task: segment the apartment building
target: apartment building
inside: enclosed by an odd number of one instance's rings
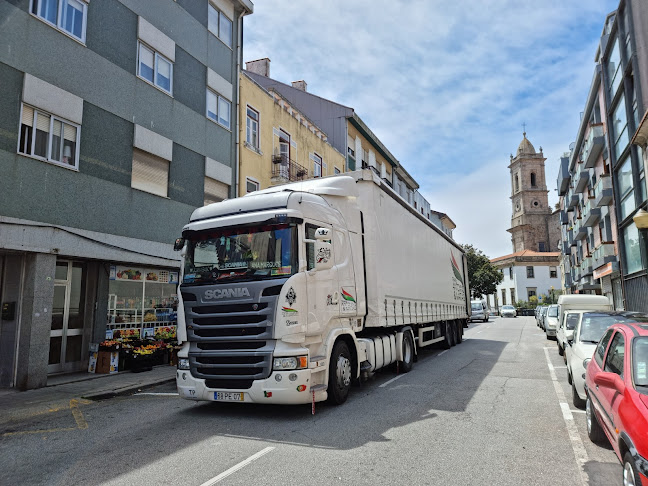
[[[193,210],[209,198],[216,200],[235,195],[238,73],[240,66],[243,16],[253,12],[250,0],[0,0],[0,304],[0,387],[34,388],[46,385],[49,374],[87,370],[90,347],[116,330],[142,331],[145,313],[151,316],[146,325],[173,325],[180,259],[171,247]]]

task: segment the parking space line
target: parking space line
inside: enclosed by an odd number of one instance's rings
[[[275,449],[274,447],[267,447],[234,466],[204,483],[200,486],[210,486],[217,483],[259,458]]]
[[[404,374],[400,374],[384,383],[378,386],[381,387],[379,388],[385,387],[396,380],[404,376]]]
[[[551,378],[559,403],[566,426],[581,478],[582,486],[589,484],[589,477],[584,467],[588,460],[588,456],[574,420],[571,409],[568,404],[564,393],[555,373],[555,369],[550,359],[548,350],[545,346],[544,351]]]
[[[156,396],[179,396],[177,392],[139,392],[141,393],[136,393],[133,395],[137,396],[141,395]]]

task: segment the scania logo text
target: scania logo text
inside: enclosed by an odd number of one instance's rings
[[[204,300],[216,299],[229,298],[235,298],[250,297],[250,294],[248,288],[243,287],[241,288],[231,288],[223,289],[205,290]]]

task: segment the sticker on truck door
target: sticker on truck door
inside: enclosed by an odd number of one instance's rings
[[[342,299],[341,306],[341,310],[345,312],[351,312],[356,311],[357,306],[355,298],[353,294],[355,290],[351,288],[346,288],[342,287],[341,292]]]

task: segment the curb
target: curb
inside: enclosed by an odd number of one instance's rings
[[[175,376],[172,378],[166,378],[158,380],[157,381],[143,384],[136,384],[114,389],[88,393],[81,396],[81,398],[95,401],[107,399],[130,394],[142,390],[151,388],[158,385],[175,382],[176,380]]]

